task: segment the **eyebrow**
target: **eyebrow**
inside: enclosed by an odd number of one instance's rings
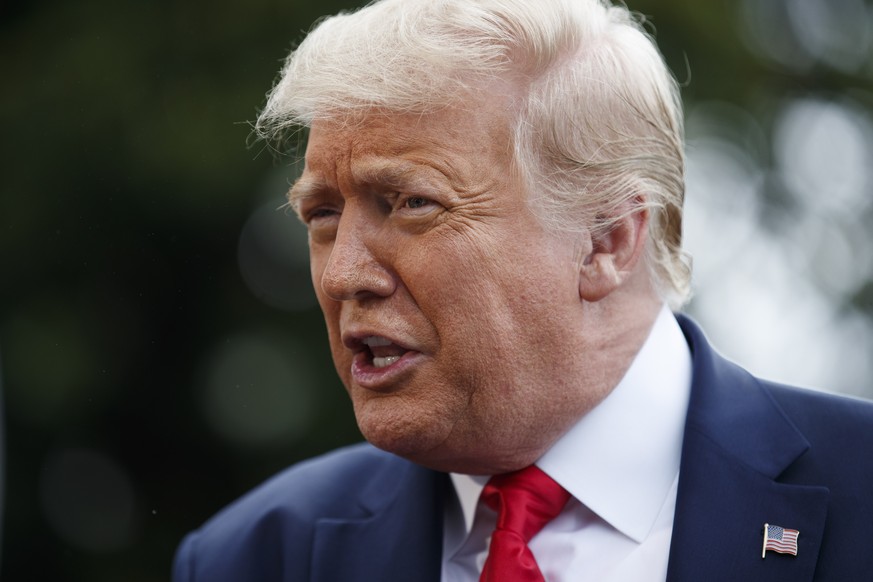
[[[447,190],[457,190],[457,186],[452,175],[446,173],[447,168],[409,160],[404,160],[376,158],[370,160],[353,170],[356,182],[360,184],[385,190],[400,192],[432,195]]]
[[[356,181],[365,184],[375,184],[403,188],[407,188],[411,185],[426,180],[425,173],[433,173],[434,169],[430,166],[408,162],[391,161],[380,159],[370,160],[353,170]]]
[[[434,185],[433,177],[437,176],[445,180],[450,179],[432,166],[417,163],[377,158],[362,161],[352,170],[354,181],[362,185],[395,188],[401,190],[413,188],[420,188]],[[303,175],[293,184],[286,196],[289,204],[296,212],[301,201],[307,198],[327,193],[335,189],[325,181],[317,177]]]
[[[303,176],[296,181],[289,190],[286,195],[288,203],[295,212],[299,212],[299,204],[304,199],[315,196],[328,190],[329,188],[325,182],[311,178]]]

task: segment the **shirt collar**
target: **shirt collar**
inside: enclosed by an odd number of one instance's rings
[[[685,418],[687,411],[691,380],[691,360],[689,348],[674,316],[665,306],[659,314],[647,339],[621,381],[603,401],[583,417],[535,463],[572,494],[578,500],[619,531],[637,542],[644,540],[654,524],[678,473]],[[451,474],[456,490],[467,531],[471,530],[479,495],[489,477]]]
[[[581,502],[618,530],[638,542],[643,540],[651,529],[679,471],[684,425],[691,385],[691,360],[689,348],[674,316],[665,306],[657,318],[649,336],[620,383],[603,401],[575,424],[536,464]]]

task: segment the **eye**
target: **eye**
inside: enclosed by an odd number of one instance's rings
[[[429,196],[414,194],[404,194],[400,193],[396,201],[393,202],[393,213],[399,218],[404,218],[410,220],[421,220],[433,218],[435,212],[438,212],[442,207],[439,203]]]
[[[323,236],[333,232],[337,227],[339,220],[340,211],[331,206],[320,206],[308,211],[302,215],[303,221],[311,234],[319,234],[319,236]]]
[[[315,209],[307,214],[306,221],[309,222],[323,218],[328,218],[333,216],[337,214],[337,211],[331,208],[320,207]]]
[[[431,203],[428,199],[418,196],[413,196],[405,199],[405,207],[411,209],[419,209],[426,206]]]
[[[339,215],[340,211],[335,204],[320,202],[321,203],[301,204],[297,209],[298,213],[303,222],[308,225],[314,222],[318,222],[326,219],[330,219]]]

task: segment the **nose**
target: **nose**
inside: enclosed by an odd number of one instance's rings
[[[394,292],[396,285],[395,278],[385,264],[385,258],[379,250],[383,245],[376,226],[355,218],[352,212],[344,212],[341,217],[336,236],[321,278],[321,286],[325,294],[335,301],[358,300],[374,297],[388,297]]]

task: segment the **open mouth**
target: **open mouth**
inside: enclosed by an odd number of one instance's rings
[[[365,347],[364,351],[368,362],[373,368],[381,369],[390,366],[398,361],[408,350],[396,345],[386,338],[378,336],[371,336],[363,338],[361,342]]]

